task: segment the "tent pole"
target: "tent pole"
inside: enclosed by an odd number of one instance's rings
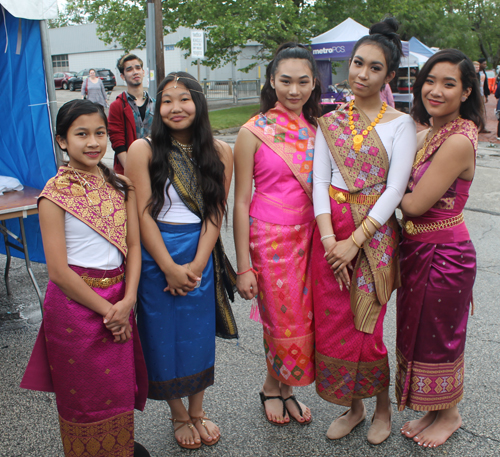
[[[53,76],[52,57],[51,59],[50,42],[48,32],[47,20],[40,20],[40,29],[43,57],[45,71],[46,83],[52,131],[52,138],[54,138],[57,112],[58,111]],[[53,139],[57,168],[62,165],[63,159],[63,154],[57,143]]]

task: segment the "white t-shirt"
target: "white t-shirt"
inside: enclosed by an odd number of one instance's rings
[[[178,194],[173,185],[170,185],[168,189],[168,195],[170,199],[167,196],[167,187],[170,181],[167,179],[164,190],[164,204],[158,216],[157,220],[162,222],[182,224],[201,223],[201,219],[188,209]]]
[[[95,269],[106,270],[111,270],[120,267],[123,262],[123,255],[119,249],[90,227],[68,212],[65,212],[65,233],[68,265],[72,265]]]
[[[398,117],[388,122],[377,124],[375,128],[387,152],[390,165],[387,180],[387,187],[370,212],[369,215],[382,225],[389,219],[403,198],[408,182],[416,151],[417,144],[415,123],[410,116],[405,114]],[[315,144],[313,167],[313,199],[315,216],[325,213],[331,214],[329,191],[329,185],[342,189],[349,190],[330,152],[322,131],[318,128]]]

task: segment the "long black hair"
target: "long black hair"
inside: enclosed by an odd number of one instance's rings
[[[96,113],[100,115],[104,122],[107,132],[108,128],[108,121],[102,106],[87,99],[83,100],[73,100],[66,103],[59,109],[56,120],[56,136],[66,140],[68,130],[76,119],[83,115],[88,115]],[[125,194],[125,201],[127,200],[130,187],[126,182],[115,174],[114,170],[110,169],[99,160],[98,166],[101,170],[107,182],[115,189]],[[66,152],[68,150],[62,149]]]
[[[151,215],[156,221],[165,202],[165,184],[168,178],[171,184],[173,177],[173,169],[169,159],[172,148],[172,138],[170,129],[163,122],[160,111],[162,100],[162,92],[168,83],[175,80],[189,90],[196,109],[195,117],[190,128],[193,133],[192,138],[192,159],[195,165],[196,179],[201,188],[204,202],[204,216],[205,222],[209,220],[216,225],[220,225],[226,210],[225,173],[225,167],[222,161],[212,133],[208,113],[208,106],[201,86],[193,76],[185,72],[172,72],[159,84],[151,131],[152,149],[152,159],[149,167],[152,195],[148,204]]]
[[[306,46],[293,42],[288,42],[281,45],[277,50],[274,57],[267,66],[266,73],[266,79],[261,92],[260,103],[260,112],[264,113],[273,108],[278,100],[275,91],[271,85],[271,78],[275,76],[280,62],[287,59],[302,59],[307,61],[313,75],[315,86],[308,100],[303,106],[302,111],[306,120],[313,125],[317,126],[317,118],[321,116],[320,100],[321,98],[321,86],[318,69],[314,58],[312,54]]]
[[[422,89],[432,68],[438,63],[447,62],[457,65],[460,71],[463,92],[471,87],[471,92],[466,101],[462,102],[460,108],[460,114],[462,118],[470,120],[481,130],[485,126],[484,117],[484,107],[478,81],[473,63],[464,53],[456,49],[445,49],[436,53],[427,60],[416,79],[413,87],[414,101],[412,112],[412,116],[414,120],[426,126],[430,126],[430,116],[424,106],[421,95]]]
[[[362,45],[369,44],[373,44],[379,47],[384,54],[387,66],[387,74],[397,71],[399,67],[402,53],[402,45],[399,35],[396,33],[399,27],[398,22],[392,17],[386,17],[383,21],[373,24],[369,30],[369,34],[363,37],[357,41],[353,49],[350,59],[352,61],[358,48]]]

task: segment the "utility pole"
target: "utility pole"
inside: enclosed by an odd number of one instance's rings
[[[148,0],[147,5],[146,33],[147,63],[149,71],[149,93],[156,99],[157,87],[165,77],[164,56],[163,33],[163,22],[161,0]]]

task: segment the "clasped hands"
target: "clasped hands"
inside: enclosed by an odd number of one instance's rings
[[[112,305],[108,312],[103,318],[103,322],[107,329],[110,330],[114,338],[114,342],[121,343],[127,342],[131,337],[130,312],[135,303],[135,300],[125,298]]]
[[[164,290],[164,293],[168,291],[174,296],[185,296],[195,288],[198,281],[201,281],[203,268],[194,261],[183,265],[176,264],[165,273],[165,277],[167,282],[167,286]]]
[[[334,237],[324,239],[323,244],[325,251],[325,259],[330,266],[339,285],[340,290],[343,291],[343,285],[344,283],[349,290],[351,282],[347,268],[354,270],[351,262],[359,251],[358,247],[354,243],[351,238],[339,241],[336,241]]]

